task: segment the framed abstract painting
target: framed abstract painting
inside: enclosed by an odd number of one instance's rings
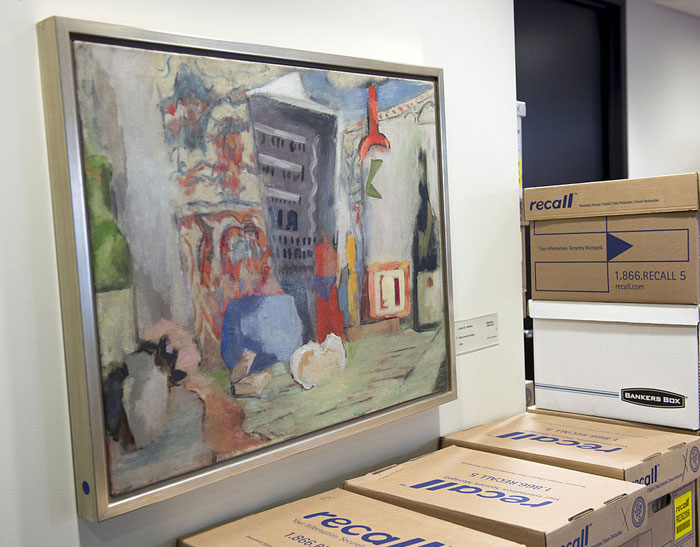
[[[444,130],[442,70],[165,34],[53,17],[37,24],[58,259],[78,509],[81,516],[99,521],[454,399],[455,385]]]

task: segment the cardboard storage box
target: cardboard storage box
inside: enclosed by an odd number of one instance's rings
[[[692,510],[697,504],[695,481],[669,495],[663,500],[659,500],[656,511],[649,512],[649,530],[629,541],[624,543],[622,547],[692,547],[697,544],[696,539],[696,520]],[[692,533],[688,532],[692,529]]]
[[[525,217],[530,223],[531,294],[533,299],[556,300],[665,303],[700,303],[700,278],[698,274],[698,173],[690,174],[533,188],[524,190]]]
[[[647,491],[643,486],[618,480],[473,450],[452,446],[408,462],[346,481],[345,489],[521,543],[531,547],[560,547],[567,544],[592,547],[605,544],[611,547],[624,543],[647,529]]]
[[[389,547],[438,547],[476,545],[490,547],[516,547],[522,545],[474,530],[442,521],[437,519],[339,489],[330,491],[246,517],[179,540],[179,547],[239,547],[250,546],[287,547],[302,546],[325,547],[372,547],[378,545]]]
[[[689,485],[682,487],[673,493],[668,498],[674,502],[673,510],[667,509],[666,511],[673,511],[674,527],[674,543],[669,541],[668,545],[675,546],[686,543],[683,532],[686,527],[692,527],[696,540],[696,544],[700,543],[697,530],[697,524],[700,517],[700,505],[698,495],[700,495],[700,479],[695,479],[689,489],[695,489],[692,502],[695,507],[695,521],[691,522],[684,518],[684,512],[676,510],[683,501],[680,497],[685,494]],[[700,435],[700,431],[687,430],[629,421],[556,411],[538,408],[534,405],[527,408],[527,412],[550,416],[569,418],[638,428],[649,429],[696,436]],[[653,547],[651,529],[636,538],[626,543],[621,547]],[[656,527],[658,531],[659,526],[668,527],[667,517],[657,508],[650,516],[650,529]],[[657,533],[656,537],[663,537]],[[667,534],[671,532],[666,528]]]
[[[695,509],[696,503],[695,482],[700,476],[700,437],[649,429],[532,413],[525,413],[445,436],[442,440],[443,447],[454,445],[591,473],[646,485],[649,502],[647,509],[651,530],[647,538],[653,547],[687,544],[694,545],[696,536]]]
[[[700,317],[697,305],[675,305],[537,301],[531,300],[528,306],[533,325],[535,396],[539,408],[586,414],[694,430],[700,429],[698,346],[698,324]]]
[[[443,446],[457,446],[542,463],[645,485],[652,499],[667,494],[700,477],[700,437],[652,429],[648,429],[526,412],[514,416],[444,436],[441,441]]]

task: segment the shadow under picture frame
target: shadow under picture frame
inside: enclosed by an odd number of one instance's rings
[[[442,70],[167,34],[74,19],[50,18],[37,24],[56,237],[78,513],[87,520],[100,521],[456,398]]]

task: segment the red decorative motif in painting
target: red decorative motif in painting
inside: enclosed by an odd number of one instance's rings
[[[259,210],[251,209],[242,212],[224,211],[215,213],[193,214],[182,217],[178,222],[182,261],[187,277],[187,283],[192,299],[195,333],[206,359],[213,359],[217,364],[220,360],[219,351],[224,312],[230,301],[244,296],[281,294],[282,290],[272,272],[271,253],[263,227],[263,221]]]
[[[316,244],[315,248],[316,292],[316,311],[317,339],[320,343],[325,340],[329,333],[333,333],[344,339],[344,317],[338,303],[338,295],[336,283],[337,275],[337,253],[332,244],[324,237],[322,242]]]

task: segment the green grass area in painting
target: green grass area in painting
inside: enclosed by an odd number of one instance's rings
[[[345,369],[336,371],[320,386],[305,391],[288,373],[273,376],[263,392],[254,397],[241,397],[236,400],[243,406],[246,416],[244,427],[247,433],[259,434],[278,441],[335,424],[429,394],[434,392],[444,357],[444,330],[419,333],[411,329],[403,329],[391,335],[368,337],[358,341],[345,343],[347,362]]]
[[[219,389],[225,393],[230,393],[230,387],[229,372],[230,372],[228,368],[216,368],[216,369],[207,370],[206,374],[211,377],[214,381],[215,387]]]

